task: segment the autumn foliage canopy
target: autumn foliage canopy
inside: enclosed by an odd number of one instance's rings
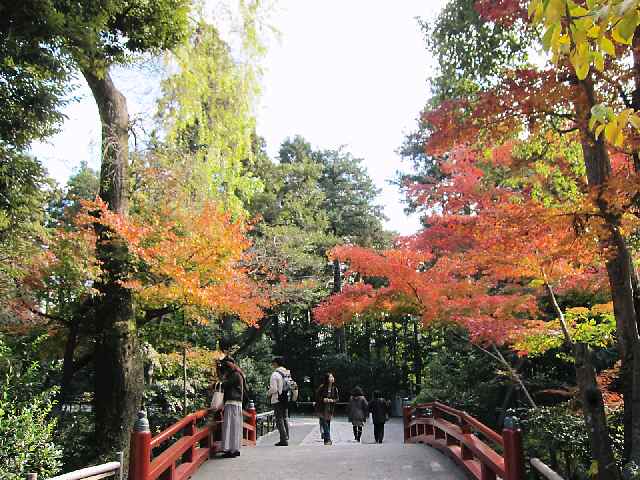
[[[448,99],[424,112],[422,120],[427,127],[424,148],[438,174],[404,186],[407,193],[423,214],[424,229],[413,236],[399,239],[394,250],[375,251],[347,245],[333,249],[330,256],[348,264],[353,285],[321,304],[314,313],[320,323],[342,324],[369,310],[392,312],[398,302],[411,305],[425,325],[435,321],[450,321],[465,327],[475,341],[517,342],[526,328],[544,315],[538,310],[539,298],[571,288],[608,289],[604,267],[614,247],[610,218],[615,218],[624,236],[639,228],[636,206],[640,185],[632,154],[637,148],[636,116],[620,103],[616,89],[604,86],[598,100],[603,102],[587,117],[570,106],[584,98],[584,91],[574,78],[582,75],[585,59],[557,43],[570,34],[551,24],[552,6],[557,2],[476,1],[476,9],[486,20],[511,25],[517,22],[547,23],[551,37],[541,41],[554,57],[553,62],[541,68],[525,67],[506,71],[496,85],[463,98]],[[596,187],[586,164],[583,151],[585,131],[604,137],[611,160],[611,176]],[[601,45],[593,50],[611,56],[610,41],[622,43],[619,23],[611,16],[587,34]],[[623,67],[607,60],[609,83],[613,86],[628,74]],[[589,57],[600,68],[598,53]],[[383,282],[384,288],[374,289],[370,284]]]

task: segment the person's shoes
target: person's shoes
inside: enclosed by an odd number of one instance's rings
[[[280,441],[280,442],[274,444],[274,446],[288,446],[288,442],[284,442]]]
[[[240,451],[237,451],[233,453],[234,457],[236,457],[240,456]]]
[[[221,458],[234,458],[236,456],[234,452],[226,451],[222,456]]]
[[[325,440],[324,443],[324,445],[332,445],[332,441],[330,440]]]

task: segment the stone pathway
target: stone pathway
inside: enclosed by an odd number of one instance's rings
[[[402,420],[394,419],[386,425],[385,444],[375,444],[373,436],[373,427],[370,422],[365,426],[361,444],[354,441],[350,422],[336,418],[331,425],[333,446],[325,446],[321,440],[318,420],[314,418],[297,418],[291,420],[290,447],[274,447],[279,438],[277,431],[260,438],[256,448],[243,448],[240,457],[229,459],[216,458],[205,463],[194,476],[193,480],[401,480],[462,480],[467,478],[453,462],[439,452],[423,445],[403,444]]]

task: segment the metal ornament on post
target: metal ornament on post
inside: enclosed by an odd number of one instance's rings
[[[410,437],[410,426],[413,410],[409,402],[409,398],[404,398],[402,404],[403,423],[404,429],[404,441],[407,442]]]
[[[129,480],[147,480],[149,475],[151,456],[151,435],[149,422],[143,409],[138,414],[138,418],[135,422],[131,438],[131,443],[129,465]]]

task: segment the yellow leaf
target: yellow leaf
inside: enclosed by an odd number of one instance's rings
[[[591,38],[597,38],[600,36],[601,30],[599,26],[597,25],[593,25],[587,32],[588,37]]]
[[[640,118],[638,115],[634,114],[629,117],[629,121],[633,127],[637,129],[638,130],[640,130]]]
[[[584,16],[588,14],[588,10],[583,7],[579,6],[575,5],[577,6],[574,6],[569,9],[570,15],[575,17],[580,16]]]
[[[615,47],[613,43],[608,37],[604,36],[600,39],[600,45],[601,49],[611,57],[615,57],[616,53],[615,51]]]
[[[547,23],[555,23],[560,21],[562,16],[564,4],[563,0],[550,0],[545,11],[547,18]]]
[[[551,25],[547,30],[543,36],[541,40],[543,46],[545,50],[549,50],[551,48],[553,35],[557,27],[556,25]]]
[[[632,39],[637,26],[639,17],[637,11],[634,9],[630,9],[624,16],[620,22],[618,23],[616,28],[621,36],[621,37],[625,39],[627,43],[631,43],[631,39]]]
[[[601,72],[604,71],[604,57],[601,52],[595,51],[594,50],[593,55],[594,64],[597,70]]]
[[[577,76],[579,80],[584,80],[587,76],[589,72],[589,63],[578,57],[574,55],[571,58],[571,62],[574,67]]]
[[[614,121],[607,124],[605,128],[605,137],[608,142],[615,145],[619,135],[620,131],[618,124]]]
[[[604,124],[600,124],[596,129],[594,133],[595,133],[595,138],[598,139],[603,130],[604,130],[605,126]]]

